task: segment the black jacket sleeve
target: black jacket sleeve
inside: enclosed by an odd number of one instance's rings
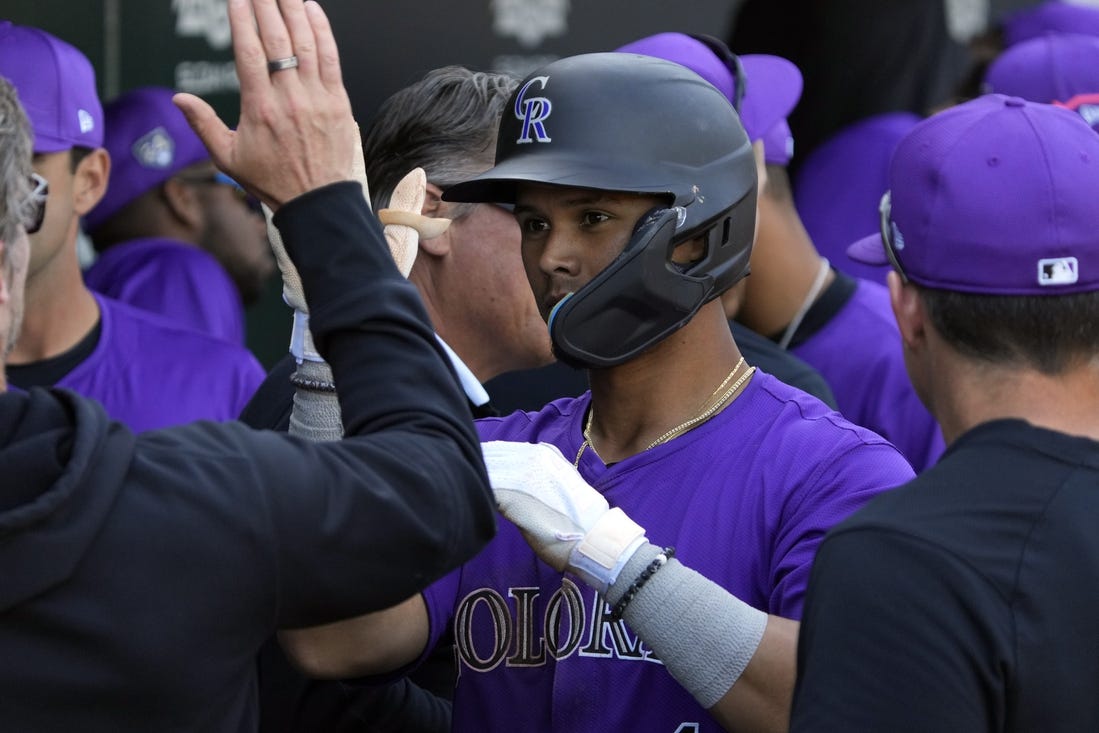
[[[224,573],[246,574],[237,592],[274,593],[273,627],[288,628],[315,625],[389,607],[421,591],[426,585],[468,559],[491,538],[495,530],[495,512],[476,434],[464,396],[451,376],[416,289],[396,270],[379,224],[366,207],[359,185],[348,181],[310,192],[283,206],[274,219],[303,280],[315,344],[334,371],[347,438],[331,443],[312,443],[287,435],[223,425],[197,426],[186,443],[188,472],[193,484],[220,488],[203,495],[218,506],[211,511],[245,526],[203,527],[210,541],[233,542],[234,552],[220,555]]]

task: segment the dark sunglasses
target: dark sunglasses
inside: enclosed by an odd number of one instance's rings
[[[908,282],[908,278],[899,260],[897,253],[894,233],[895,229],[891,217],[891,193],[888,189],[883,195],[880,201],[879,207],[881,235],[886,255],[892,267],[900,276],[903,282]]]
[[[29,235],[37,232],[43,224],[49,189],[47,180],[36,173],[31,173],[32,190],[25,207],[24,229]]]

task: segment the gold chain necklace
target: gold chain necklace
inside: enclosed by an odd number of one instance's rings
[[[669,430],[648,445],[644,450],[648,450],[669,440],[685,432],[710,418],[725,404],[733,398],[740,388],[751,376],[757,370],[754,366],[746,370],[719,399],[697,415]],[[589,446],[595,454],[596,452],[590,436],[590,432],[593,420],[594,410],[589,408],[588,416],[582,434],[584,439],[579,448],[574,461],[574,467],[578,467],[580,459]],[[710,402],[728,383],[746,361],[742,356],[733,369],[706,401],[704,405]]]

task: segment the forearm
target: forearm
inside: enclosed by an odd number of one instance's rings
[[[644,642],[652,648],[671,674],[729,731],[783,731],[787,728],[796,668],[797,622],[769,615],[748,606],[724,589],[673,559],[655,571],[625,607],[622,616]],[[605,595],[613,607],[661,550],[650,544],[637,551]]]
[[[299,604],[284,607],[279,626],[306,626],[386,608],[417,592],[477,552],[495,533],[495,515],[478,442],[465,400],[451,374],[414,286],[398,273],[379,225],[367,208],[359,183],[343,182],[311,191],[284,204],[275,215],[281,237],[301,279],[317,348],[332,367],[347,440],[294,447],[311,460],[295,469],[280,464],[269,479],[280,483],[304,473],[309,496],[288,495],[271,507],[276,529],[289,547],[324,547],[326,551],[298,561],[303,552],[287,553],[280,567],[288,575],[295,575],[303,590],[344,585],[334,599],[309,603],[310,591],[299,594]],[[324,573],[311,569],[317,562],[326,564]],[[344,554],[327,560],[336,547]]]

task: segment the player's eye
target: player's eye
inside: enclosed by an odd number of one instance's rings
[[[549,230],[549,224],[543,219],[535,217],[524,217],[519,220],[521,230],[525,233],[541,233]]]

